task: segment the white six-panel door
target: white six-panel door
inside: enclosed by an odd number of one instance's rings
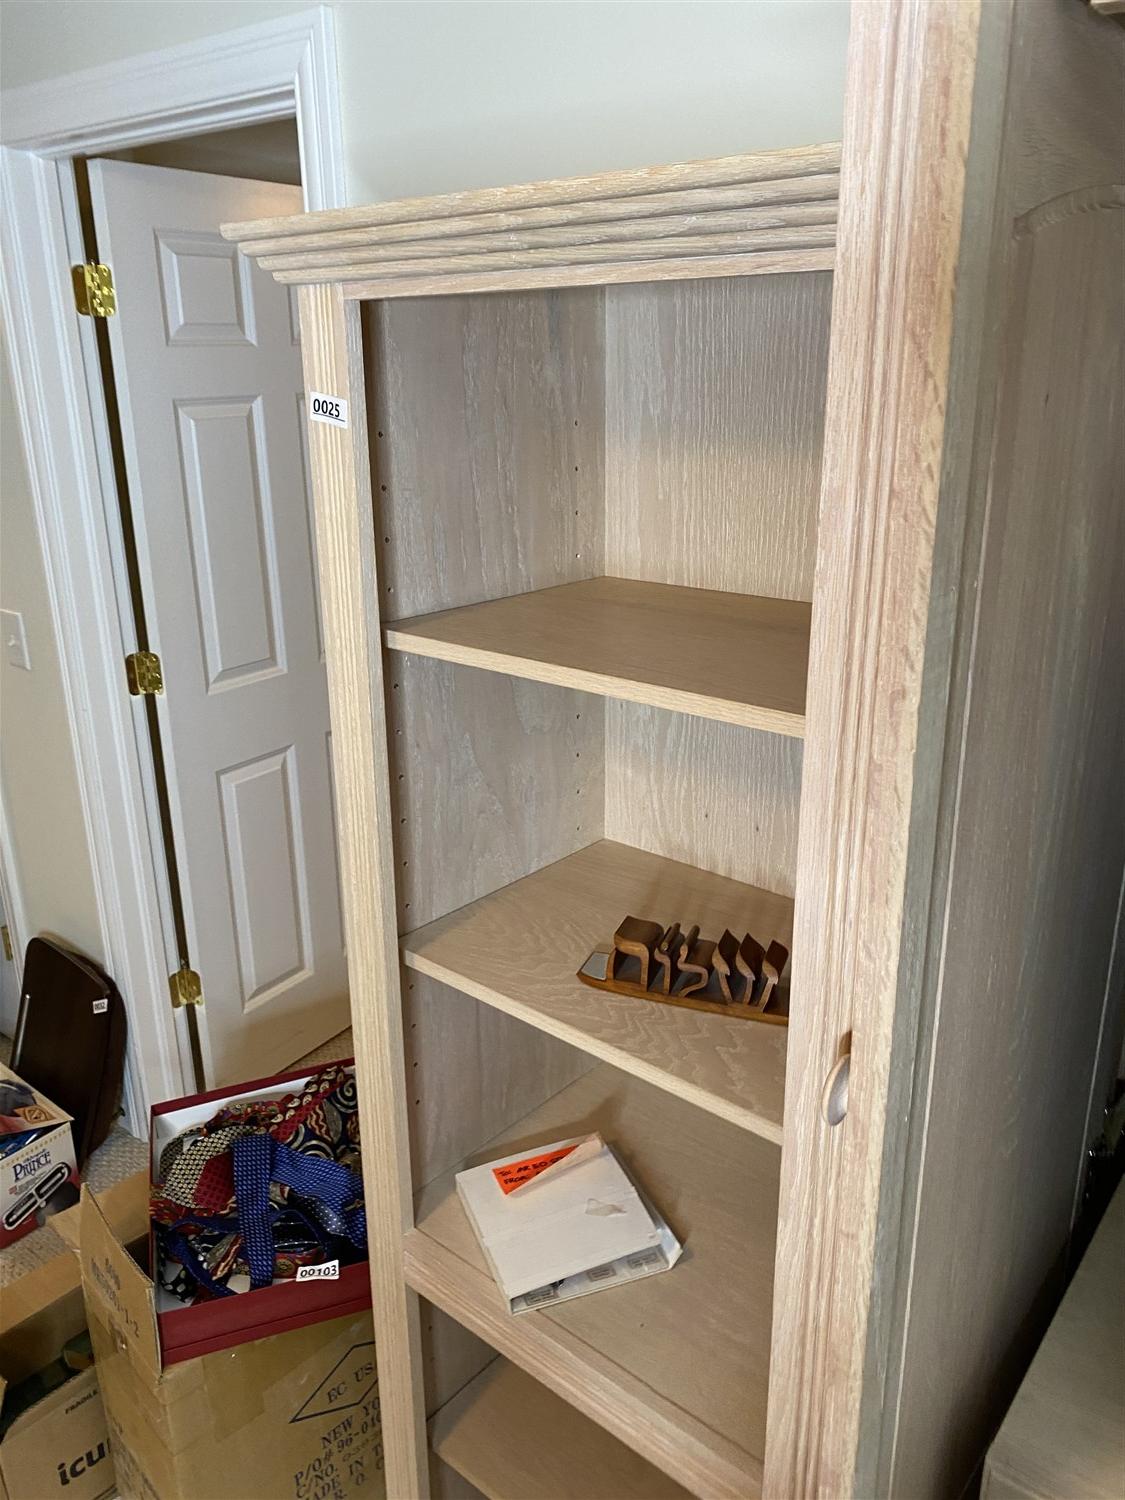
[[[109,327],[150,647],[161,656],[166,687],[158,705],[189,948],[204,987],[201,1038],[209,1084],[257,1077],[288,1064],[349,1024],[333,814],[328,711],[305,456],[305,414],[295,300],[219,236],[218,224],[301,211],[299,188],[116,162],[89,163],[99,256],[113,267],[119,308]]]

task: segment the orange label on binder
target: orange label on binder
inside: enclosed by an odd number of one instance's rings
[[[507,1195],[531,1180],[576,1149],[574,1145],[506,1164],[492,1169],[494,1175],[503,1193]]]

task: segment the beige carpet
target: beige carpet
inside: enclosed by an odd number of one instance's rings
[[[113,1130],[104,1144],[90,1156],[83,1179],[94,1192],[102,1191],[135,1172],[148,1170],[147,1144],[118,1127]],[[0,1250],[0,1287],[53,1258],[67,1248],[60,1236],[47,1225],[33,1231],[15,1244]],[[352,1055],[352,1034],[350,1029],[330,1039],[320,1047],[294,1062],[293,1067],[346,1057]],[[11,1054],[11,1040],[0,1035],[0,1061],[7,1062]]]

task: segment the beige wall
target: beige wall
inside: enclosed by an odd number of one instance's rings
[[[42,559],[6,360],[0,363],[0,603],[23,613],[32,671],[17,669],[0,653],[0,773],[29,936],[38,931],[54,931],[97,958],[101,957],[96,903],[69,728]]]
[[[744,3],[514,4],[382,4],[372,0],[345,0],[335,5],[349,202],[363,201],[835,139],[841,128],[847,7],[843,0],[748,0]],[[0,457],[0,605],[22,609],[27,619],[34,670],[25,674],[0,663],[0,772],[7,796],[22,890],[30,926],[57,931],[100,957],[92,882],[42,567],[5,369],[0,379],[4,424]],[[305,4],[158,0],[0,0],[0,79],[5,89],[306,9]]]

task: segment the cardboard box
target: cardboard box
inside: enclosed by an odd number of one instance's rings
[[[18,1415],[0,1440],[0,1500],[43,1500],[65,1490],[66,1500],[98,1500],[114,1492],[116,1483],[105,1417],[94,1368],[74,1375]],[[87,1328],[77,1248],[80,1211],[76,1206],[53,1219],[52,1224],[72,1248],[5,1286],[0,1296],[0,1416],[12,1387],[52,1365],[65,1345]],[[103,1202],[119,1233],[130,1236],[143,1229],[147,1218],[147,1183],[138,1178],[107,1192]]]
[[[369,1265],[366,1261],[341,1268],[337,1277],[329,1280],[285,1281],[274,1286],[193,1305],[185,1304],[159,1286],[154,1290],[163,1367],[326,1319],[362,1313],[371,1306]],[[150,1116],[150,1144],[153,1182],[157,1180],[160,1156],[173,1137],[212,1118],[221,1104],[250,1100],[280,1098],[298,1091],[305,1082],[329,1064],[184,1097],[154,1106]],[[155,1238],[150,1240],[150,1261],[155,1252]],[[351,1058],[338,1064],[352,1069]]]
[[[70,1124],[72,1118],[0,1063],[0,1248],[9,1245],[45,1222],[49,1215],[73,1206],[77,1199],[78,1179]]]
[[[81,1243],[83,1289],[119,1490],[125,1500],[342,1500],[357,1494],[374,1500],[384,1495],[379,1402],[370,1310],[315,1323],[171,1365],[162,1361],[155,1287],[141,1264],[147,1254],[147,1237],[127,1248],[106,1218],[98,1199],[86,1190],[82,1199]]]

